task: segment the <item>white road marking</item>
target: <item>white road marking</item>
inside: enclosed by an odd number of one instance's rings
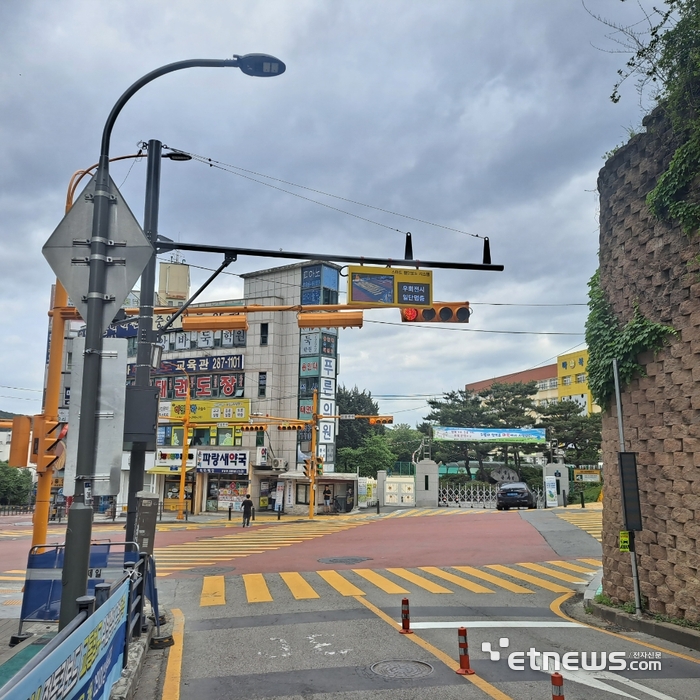
[[[411,629],[456,629],[462,627],[469,629],[480,628],[570,628],[572,627],[581,628],[586,626],[578,623],[558,621],[531,621],[527,620],[507,621],[471,621],[458,621],[416,622],[411,622]]]

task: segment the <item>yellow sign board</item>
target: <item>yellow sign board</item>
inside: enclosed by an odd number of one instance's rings
[[[599,483],[601,480],[601,473],[599,469],[574,469],[574,480],[578,482],[582,482]]]
[[[347,304],[370,305],[380,307],[419,307],[432,305],[432,271],[427,270],[377,267],[365,266],[348,266],[348,285]]]
[[[220,400],[212,399],[210,400],[192,400],[190,406],[190,423],[211,424],[245,423],[249,421],[250,413],[250,399],[232,399]],[[159,417],[171,421],[182,422],[185,417],[185,400],[165,401],[160,400]]]
[[[619,550],[622,552],[630,552],[630,536],[628,531],[620,531],[619,538]]]

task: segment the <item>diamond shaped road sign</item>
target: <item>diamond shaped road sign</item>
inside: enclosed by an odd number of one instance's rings
[[[107,329],[155,251],[110,176],[110,190],[112,197],[110,204],[110,220],[108,237],[105,293],[107,298],[103,307],[102,332]],[[89,285],[90,240],[92,235],[93,197],[95,186],[94,176],[43,247],[43,254],[83,319],[87,318],[87,297]]]

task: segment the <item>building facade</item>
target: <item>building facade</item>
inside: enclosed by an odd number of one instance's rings
[[[178,509],[183,451],[187,445],[185,496],[189,512],[237,510],[246,494],[251,494],[257,509],[283,509],[287,512],[308,512],[310,483],[303,473],[303,461],[311,449],[311,427],[301,431],[277,429],[286,420],[311,419],[314,390],[319,394],[319,414],[335,416],[338,360],[338,329],[299,329],[295,312],[285,311],[247,313],[248,331],[183,331],[180,323],[161,336],[162,359],[151,379],[159,391],[159,422],[156,453],[147,457],[144,488],[160,495],[165,509]],[[328,263],[300,263],[242,275],[244,282],[244,298],[192,305],[193,310],[216,306],[291,306],[338,303],[339,267]],[[352,507],[356,505],[357,484],[354,475],[334,475],[336,418],[319,421],[317,454],[324,459],[324,475],[317,483],[320,494],[327,482],[333,493]],[[176,261],[160,266],[159,301],[176,307],[189,297],[189,268]],[[127,339],[129,361],[126,383],[133,381],[137,342],[135,321],[107,331]],[[126,506],[128,490],[129,454],[124,453],[120,493],[116,498],[118,510]],[[66,380],[63,395],[66,409],[70,399],[71,347],[66,352]],[[182,419],[189,385],[190,399],[190,428],[186,435]],[[154,327],[162,327],[168,317],[155,317]],[[267,426],[259,431],[250,431],[250,423]]]

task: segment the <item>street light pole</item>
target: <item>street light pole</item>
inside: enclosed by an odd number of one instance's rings
[[[110,208],[113,195],[110,191],[109,156],[111,134],[118,115],[131,97],[144,86],[162,75],[193,67],[238,67],[246,74],[259,77],[272,77],[282,74],[287,67],[275,57],[259,54],[249,54],[231,59],[192,59],[168,64],[148,73],[130,86],[115,103],[104,126],[93,195],[93,214],[90,249],[85,341],[85,346],[76,467],[74,503],[69,511],[66,535],[59,628],[64,629],[77,613],[76,599],[85,594],[87,586],[93,511],[91,505],[85,503],[85,483],[91,481],[94,475],[102,347],[102,323],[106,290],[106,266],[108,262],[108,245],[110,241]]]
[[[155,289],[156,258],[155,253],[150,259],[141,276],[140,307],[138,324],[135,387],[148,387],[150,383],[151,356],[153,337],[153,316]],[[147,169],[144,221],[144,232],[148,240],[153,244],[157,241],[162,150],[162,143],[158,140],[150,140],[148,144]],[[125,538],[126,542],[135,542],[137,495],[143,488],[146,450],[149,446],[144,442],[134,442],[131,450],[127,507],[126,533]]]

